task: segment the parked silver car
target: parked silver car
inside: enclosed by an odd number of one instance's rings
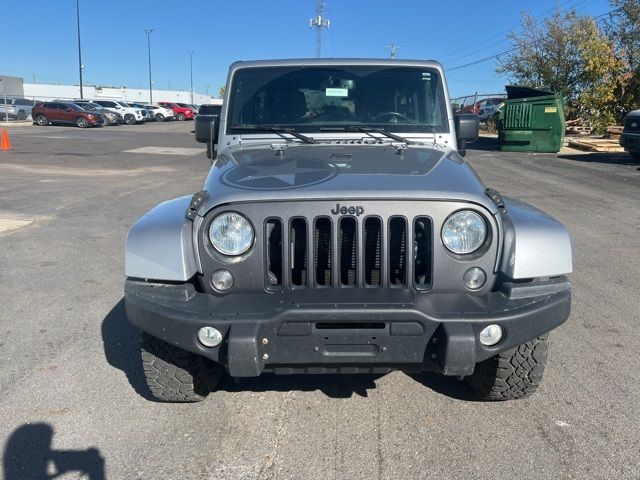
[[[251,377],[266,373],[384,373],[394,369],[414,372],[428,370],[466,379],[480,399],[505,400],[529,396],[540,384],[545,365],[549,332],[569,318],[571,299],[572,252],[569,234],[562,224],[534,207],[486,187],[461,154],[478,137],[478,115],[453,115],[442,65],[432,61],[353,59],[308,59],[237,62],[230,67],[221,116],[211,115],[211,129],[202,129],[215,159],[201,192],[162,203],[143,216],[130,228],[125,247],[125,300],[128,319],[142,331],[141,357],[150,392],[163,401],[200,401],[212,390],[225,369],[232,377]]]
[[[0,97],[0,120],[4,120],[8,116],[10,119],[25,120],[29,115],[30,117],[35,101],[20,97],[6,97],[6,105],[4,97]]]

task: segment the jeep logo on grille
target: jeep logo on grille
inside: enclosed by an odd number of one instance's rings
[[[340,214],[344,215],[349,214],[359,216],[364,213],[364,208],[361,206],[342,206],[338,203],[334,209],[331,209],[331,213],[335,215]]]

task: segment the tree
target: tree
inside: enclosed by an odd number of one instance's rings
[[[627,111],[640,107],[640,0],[610,0],[611,4],[614,9],[606,24],[607,37],[613,42],[617,56],[624,59],[628,65],[629,83],[626,90],[620,98],[621,109]]]
[[[499,59],[497,73],[506,74],[512,82],[540,88],[560,93],[565,97],[567,118],[581,118],[598,131],[603,131],[609,125],[620,122],[626,110],[626,102],[621,102],[628,94],[631,77],[627,61],[621,57],[614,43],[600,28],[593,17],[577,15],[575,11],[562,12],[557,10],[556,14],[540,23],[528,14],[523,14],[521,34],[509,34],[513,47],[507,56]]]
[[[573,10],[564,14],[558,13],[540,23],[528,13],[524,13],[521,21],[522,33],[518,34],[514,33],[508,34],[513,46],[508,55],[498,59],[497,73],[506,74],[511,82],[561,93],[565,98],[568,114],[572,115],[575,110],[581,71],[579,52],[572,35],[575,25],[580,19]]]
[[[225,90],[225,86],[221,86],[219,89],[219,94],[218,92],[219,98],[223,98],[224,96]]]
[[[607,126],[619,123],[629,109],[626,103],[631,76],[626,60],[616,54],[616,50],[612,42],[608,40],[598,27],[594,20],[589,18],[584,20],[574,34],[582,63],[582,71],[577,111],[578,115],[594,128],[596,132],[604,132]]]

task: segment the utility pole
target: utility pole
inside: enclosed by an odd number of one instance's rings
[[[391,59],[395,59],[397,57],[398,47],[397,43],[395,42],[394,42],[390,45],[386,46],[386,48],[390,49],[390,57]]]
[[[207,96],[209,95],[209,89],[211,85],[209,84],[205,84],[204,87],[205,87],[205,91]]]
[[[145,29],[145,30],[147,37],[148,43],[148,63],[149,85],[149,103],[152,104],[152,78],[151,63],[150,42],[150,36],[153,29]]]
[[[193,66],[192,61],[193,55],[196,51],[188,51],[190,58],[190,90],[191,94],[190,96],[191,100],[191,104],[193,104]]]
[[[323,17],[323,15],[325,12],[325,5],[323,0],[318,0],[316,10],[316,17],[309,20],[309,24],[310,28],[316,28],[316,57],[321,57],[322,43],[322,29],[325,28],[330,29],[330,20]]]
[[[79,0],[76,0],[77,26],[78,55],[79,75],[80,97],[83,100],[83,68],[81,56],[81,42],[80,29],[79,4]]]

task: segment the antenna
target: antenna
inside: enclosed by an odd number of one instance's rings
[[[318,0],[317,4],[316,11],[317,16],[309,20],[309,24],[310,28],[316,27],[316,57],[321,57],[322,41],[322,29],[325,28],[329,29],[331,21],[323,17],[325,10],[325,5],[323,0]]]
[[[384,47],[390,49],[390,58],[393,59],[397,57],[398,50],[398,46],[396,42],[394,42],[390,45],[386,45],[388,46]]]

